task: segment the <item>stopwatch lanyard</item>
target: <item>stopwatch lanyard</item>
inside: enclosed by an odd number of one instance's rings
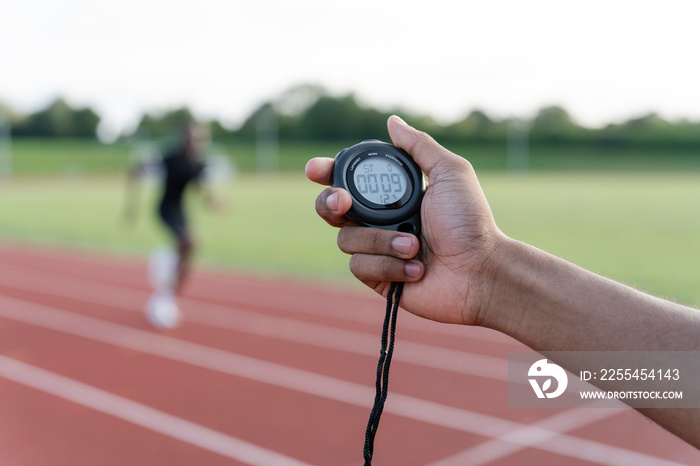
[[[374,404],[369,419],[366,431],[364,449],[365,466],[371,465],[374,447],[374,440],[380,419],[388,393],[388,382],[389,372],[393,351],[395,338],[396,322],[400,299],[403,288],[403,282],[392,282],[387,297],[387,304],[381,339],[381,351],[377,369],[376,390]]]

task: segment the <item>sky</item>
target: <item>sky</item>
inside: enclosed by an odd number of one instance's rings
[[[295,85],[310,83],[323,85],[333,96],[353,92],[363,104],[385,109],[400,107],[445,122],[456,121],[477,108],[496,118],[514,117],[529,118],[545,105],[562,105],[578,123],[594,127],[643,115],[654,111],[669,119],[700,119],[700,26],[700,1],[663,1],[435,0],[357,0],[342,2],[323,0],[199,0],[191,3],[168,0],[0,0],[0,102],[22,112],[36,111],[60,96],[75,106],[90,106],[102,116],[100,135],[108,139],[135,126],[143,112],[164,111],[186,105],[202,118],[215,118],[234,128],[258,106]]]

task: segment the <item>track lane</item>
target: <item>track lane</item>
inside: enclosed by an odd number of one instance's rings
[[[3,317],[118,346],[265,383],[337,401],[364,408],[373,391],[370,387],[359,386],[323,376],[247,358],[180,341],[173,338],[142,331],[38,305],[24,303],[8,298],[0,298],[0,313]],[[473,434],[494,437],[505,437],[514,431],[523,430],[523,426],[512,422],[418,399],[394,392],[385,412],[406,418]],[[546,440],[556,436],[559,444],[564,438],[572,445],[585,443],[578,451],[584,451],[588,443],[545,429],[527,426],[529,433],[537,432]],[[556,448],[552,445],[527,443],[527,445],[546,450],[566,454],[566,449]],[[408,426],[404,420],[392,432],[399,432]],[[14,306],[23,308],[18,311],[6,310]],[[629,457],[643,456],[625,452]],[[613,447],[607,447],[607,450],[618,451]],[[605,448],[599,444],[598,449]]]
[[[219,328],[342,351],[375,358],[377,342],[376,327],[371,328],[372,332],[352,330],[285,317],[274,316],[248,310],[201,301],[191,298],[183,298],[178,301],[187,321]],[[65,277],[54,273],[36,272],[15,266],[4,266],[0,271],[0,286],[50,296],[70,299],[102,307],[106,305],[128,311],[141,313],[144,303],[149,299],[151,292],[117,285],[106,284]],[[412,364],[503,381],[507,381],[507,353],[494,345],[488,346],[491,355],[484,355],[469,351],[444,348],[435,344],[417,343],[409,340],[416,337],[400,326],[402,336],[401,351],[394,355],[396,359]],[[516,349],[523,350],[524,346],[507,346],[508,350]],[[493,357],[498,348],[503,357]],[[487,352],[482,346],[480,351]]]
[[[314,464],[348,463],[361,456],[362,436],[373,394],[372,387],[356,387],[330,378],[289,369],[190,344],[182,345],[179,340],[150,332],[119,329],[112,324],[96,326],[85,325],[86,316],[68,323],[52,309],[51,326],[63,329],[31,329],[34,338],[42,342],[36,351],[21,350],[22,357],[37,365],[161,410],[235,436],[264,447],[272,448]],[[407,432],[412,438],[426,442],[445,442],[454,446],[474,444],[474,435],[446,427],[427,425],[419,420],[395,419],[388,413],[385,424],[396,428],[387,431],[392,445],[405,441]],[[422,464],[417,459],[428,461],[433,452],[419,448],[419,441],[393,454],[404,464]],[[36,315],[35,304],[17,309],[24,321],[31,319],[45,324],[48,316]],[[93,341],[91,345],[69,335],[60,335],[67,331]],[[27,329],[14,327],[12,333],[27,336]],[[88,360],[79,357],[81,349],[89,354]],[[3,310],[9,304],[6,300],[1,303]],[[253,378],[267,380],[263,385]]]
[[[49,465],[54,466],[96,465],[107,466],[121,466],[128,464],[135,466],[169,465],[178,466],[187,466],[195,464],[204,464],[212,466],[227,466],[243,464],[184,442],[170,438],[84,406],[0,377],[0,464],[7,466]]]
[[[360,329],[371,329],[375,328],[373,319],[377,321],[376,308],[375,308],[370,311],[369,309],[365,312],[359,311],[360,318],[355,319],[355,314],[349,317],[344,315],[343,318],[333,319],[327,321],[326,324],[334,323],[335,324],[342,321],[346,323],[351,323],[351,327],[358,323]],[[290,312],[285,311],[281,313],[278,311],[267,309],[255,309],[268,315],[267,316],[283,315],[287,316],[291,314],[295,317],[300,317],[305,315],[312,316],[316,313],[323,311],[323,305],[316,308],[309,312],[308,310],[304,311],[296,309],[304,306],[297,306]],[[453,453],[457,454],[461,448],[462,450],[473,442],[477,442],[473,446],[474,448],[483,443],[477,440],[473,441],[466,438],[462,438],[462,444],[457,448],[452,444],[443,445],[438,442],[431,446],[440,447],[440,455],[437,457],[446,457],[449,453],[450,450],[454,450]],[[433,332],[429,330],[424,333],[422,327],[420,325],[413,328],[408,328],[405,332],[404,338],[410,338],[411,341],[424,339],[432,344],[430,334],[438,335],[442,332]],[[407,425],[406,421],[392,416],[387,416],[387,423],[393,423],[393,428],[397,431],[401,431],[403,435],[410,434],[410,429],[416,428],[420,430],[420,426],[414,426],[409,423],[408,424],[410,428],[407,430],[404,429]],[[448,349],[453,345],[461,348],[461,343],[465,339],[463,335],[458,335],[452,330],[451,330],[444,333],[439,339],[441,343],[446,339],[442,337],[452,338],[454,339],[447,344]],[[525,457],[523,458],[528,458],[533,455],[531,448],[526,450],[528,451],[521,450],[522,455],[518,456],[517,452],[511,459]],[[410,377],[402,381],[398,376],[394,383],[394,373],[392,373],[392,383],[400,386],[406,383],[410,383],[411,381]],[[432,394],[435,393],[441,399],[439,391],[434,390],[435,387],[431,387],[429,383],[421,389]],[[66,269],[66,266],[70,263],[67,258],[61,257],[60,261],[50,260],[51,263],[60,263],[62,268]],[[99,274],[93,274],[92,281],[88,281],[93,285],[104,278],[101,273]],[[202,306],[202,302],[207,303],[215,302],[216,303],[219,298],[215,299],[197,299],[197,306]],[[131,266],[127,267],[124,267],[124,275],[134,274],[133,270],[131,270]],[[220,292],[220,283],[222,277],[217,276],[213,281],[217,283],[216,288]],[[71,301],[70,298],[65,298],[65,304],[71,306],[75,306],[75,300]],[[34,264],[35,270],[47,270],[42,264]],[[569,461],[565,464],[579,464],[576,461],[572,462],[573,461],[570,456],[564,461]],[[114,283],[114,277],[105,280],[106,283]],[[89,258],[81,262],[88,263],[91,261],[95,261],[94,258]],[[2,264],[4,255],[0,250],[0,264]],[[105,270],[110,270],[110,266],[102,264],[102,268]],[[544,453],[540,451],[535,456],[544,454],[546,456],[552,453]],[[36,258],[42,254],[33,254],[29,256]],[[267,282],[261,289],[265,289],[269,290]],[[208,332],[202,331],[200,336],[204,337]],[[483,387],[480,392],[484,394],[484,388],[488,391],[488,387]],[[119,277],[118,281],[123,279],[121,272],[120,271]],[[110,312],[116,313],[114,315],[119,315],[113,308]],[[424,464],[419,462],[407,463],[408,464]],[[398,444],[401,444],[401,438],[397,438]],[[502,343],[496,339],[491,341],[498,343]],[[367,358],[374,360],[375,358],[368,355]],[[485,338],[481,341],[489,341],[489,338]],[[26,266],[26,259],[22,265],[22,266]],[[425,321],[417,321],[422,325]],[[373,330],[369,330],[365,333],[369,334]],[[368,327],[361,327],[367,323]],[[95,280],[96,277],[100,277],[100,280]],[[190,336],[181,335],[184,337],[189,338]],[[20,255],[16,253],[18,260]],[[76,274],[65,274],[74,276]],[[506,346],[509,341],[505,341]],[[431,445],[425,445],[425,447],[429,447]],[[111,274],[105,274],[109,277]],[[145,274],[141,274],[142,278]],[[414,334],[410,334],[410,332],[414,332]],[[363,419],[365,416],[363,411],[363,413]],[[545,415],[542,419],[546,419]],[[223,330],[221,335],[224,335]],[[0,273],[2,269],[0,266]],[[247,284],[247,281],[243,282]],[[376,300],[371,302],[377,302]],[[403,319],[407,321],[409,319]],[[329,328],[329,325],[325,326]],[[284,349],[284,346],[280,347]],[[404,363],[408,365],[408,362]],[[383,418],[383,424],[385,422]],[[567,442],[561,442],[565,444]],[[323,462],[318,464],[324,464]],[[284,291],[284,286],[282,288]],[[86,288],[89,288],[91,285]],[[370,400],[369,404],[371,404]],[[616,418],[618,417],[612,416]]]
[[[0,377],[58,397],[133,424],[246,464],[272,464],[282,466],[309,466],[308,464],[266,449],[172,415],[80,382],[4,356],[0,356]]]
[[[258,277],[230,272],[226,274],[212,269],[203,269],[192,275],[184,291],[184,297],[281,316],[291,316],[302,319],[304,315],[321,323],[341,324],[358,323],[376,329],[382,320],[383,299],[364,287],[349,290],[331,285],[311,285],[306,281],[289,279]],[[0,245],[0,263],[22,267],[34,271],[52,272],[93,282],[113,284],[148,291],[146,268],[142,262],[126,259],[75,252],[29,249],[25,247],[12,248]],[[439,341],[444,344],[452,339],[456,341],[457,348],[466,341],[489,342],[508,345],[514,348],[524,348],[520,343],[500,333],[482,328],[470,328],[467,337],[463,327],[443,325],[404,313],[406,317],[402,319],[403,328],[420,331],[418,333],[440,335]]]

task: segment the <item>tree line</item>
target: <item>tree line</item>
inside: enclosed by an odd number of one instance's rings
[[[684,121],[668,121],[653,113],[596,129],[584,127],[576,123],[564,107],[550,106],[540,109],[530,120],[496,119],[477,109],[473,110],[460,120],[449,124],[439,124],[428,116],[415,114],[401,109],[381,110],[362,104],[353,93],[339,96],[332,95],[322,87],[313,85],[297,86],[262,104],[250,114],[238,128],[227,128],[218,121],[204,121],[210,126],[214,140],[254,140],[260,136],[277,137],[281,141],[305,140],[352,141],[374,138],[386,140],[386,120],[393,112],[401,115],[407,122],[430,133],[439,140],[447,142],[504,143],[513,129],[526,134],[531,144],[590,144],[612,146],[641,145],[691,148],[700,148],[700,122]],[[73,108],[62,99],[57,99],[46,108],[26,116],[12,115],[12,135],[18,137],[54,137],[95,138],[100,116],[90,108]],[[122,136],[123,139],[160,139],[169,137],[181,123],[196,118],[188,108],[179,108],[167,112],[144,114],[134,130]]]
[[[101,117],[92,109],[88,107],[80,108],[73,108],[64,99],[58,98],[45,108],[29,115],[20,115],[6,108],[4,112],[10,115],[11,133],[13,137],[42,138],[66,138],[95,139],[97,135],[97,129]],[[0,106],[0,112],[4,109]]]

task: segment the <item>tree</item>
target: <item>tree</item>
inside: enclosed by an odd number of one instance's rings
[[[304,135],[312,139],[332,140],[343,139],[350,139],[353,133],[352,122],[355,120],[358,107],[353,96],[351,95],[340,98],[335,98],[325,95],[319,98],[301,117],[300,132]]]
[[[570,139],[576,134],[580,127],[575,124],[566,110],[558,106],[551,106],[540,109],[531,124],[530,131],[531,138],[535,140],[540,140],[548,142],[555,142]]]
[[[189,109],[185,107],[181,107],[164,113],[160,115],[144,114],[132,136],[147,138],[166,138],[170,137],[179,130],[182,125],[190,121],[196,120]]]
[[[66,137],[71,138],[95,138],[100,116],[90,108],[73,109],[63,98],[57,98],[47,107],[17,122],[12,133],[17,136],[54,138]]]
[[[73,114],[73,127],[74,131],[73,136],[80,138],[94,138],[100,121],[100,116],[90,108],[77,109]]]
[[[505,140],[505,133],[504,124],[493,120],[481,110],[475,109],[464,119],[456,123],[447,126],[444,130],[444,136],[446,139],[476,141],[481,142],[499,140]]]
[[[664,119],[656,113],[650,113],[640,117],[631,119],[619,124],[610,124],[598,132],[597,138],[599,142],[610,145],[631,145],[678,146],[682,145],[697,147],[700,142],[700,125],[685,121],[677,122],[671,122]]]

